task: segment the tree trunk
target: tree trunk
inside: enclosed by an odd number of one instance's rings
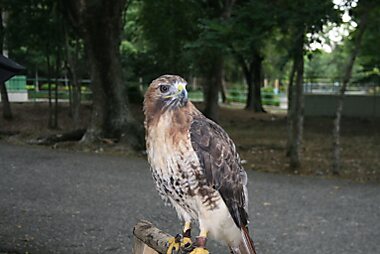
[[[68,114],[70,118],[73,118],[73,97],[72,86],[71,82],[69,78],[69,73],[68,69],[69,69],[67,61],[65,61],[65,77],[64,75],[65,83],[65,87],[66,85],[68,90],[69,108],[69,112]]]
[[[65,74],[65,86],[66,84],[68,88],[69,98],[69,115],[72,119],[73,117],[73,88],[71,74],[70,68],[74,68],[70,66],[70,62],[69,58],[71,57],[71,53],[69,41],[69,37],[66,25],[63,22],[63,34],[65,43],[64,46],[64,50],[65,58],[64,62]]]
[[[222,101],[223,103],[227,103],[227,96],[226,83],[224,79],[225,78],[223,78],[221,84],[220,92],[221,92]],[[225,77],[224,76],[224,70],[223,68],[223,73],[222,77]]]
[[[122,28],[122,15],[126,4],[126,0],[103,0],[99,1],[91,0],[80,1],[72,0],[68,2],[71,17],[81,29],[85,47],[89,60],[91,76],[91,87],[93,95],[93,105],[91,117],[91,122],[81,142],[89,143],[95,142],[104,137],[121,139],[134,148],[142,148],[142,128],[137,123],[130,113],[127,102],[126,85],[122,80],[119,47]]]
[[[247,86],[247,91],[248,89],[247,96],[246,109],[249,109],[251,106],[253,109],[254,93],[254,89],[253,74],[253,70],[252,65],[253,67],[253,62],[252,62],[249,64],[247,64],[243,58],[244,57],[238,56],[238,59],[240,63],[241,67],[243,71],[244,76]]]
[[[250,70],[249,70],[253,75],[253,80],[251,77],[251,81],[249,84],[247,79],[248,91],[246,109],[248,110],[252,110],[255,112],[265,112],[265,111],[262,105],[261,91],[262,81],[262,63],[263,59],[258,52],[256,52],[253,57],[250,66]]]
[[[248,67],[244,62],[244,65],[247,66],[243,68],[243,70],[247,85],[247,94],[246,105],[245,109],[250,110],[254,110],[254,99],[255,101],[254,94],[255,96],[254,88],[253,65],[255,64],[251,63]]]
[[[76,43],[75,54],[75,58],[70,61],[71,71],[71,78],[73,101],[73,120],[76,128],[80,127],[80,118],[81,98],[81,85],[78,79],[77,71],[77,67],[76,67],[79,60],[79,55],[78,57],[79,51],[79,44],[78,39]]]
[[[50,145],[55,144],[59,142],[74,141],[79,141],[83,136],[85,132],[85,129],[74,129],[76,130],[71,130],[67,132],[56,134],[52,134],[46,135],[39,137],[35,140],[32,140],[27,143],[33,144],[44,145]]]
[[[9,100],[8,95],[7,89],[5,83],[1,83],[3,84],[0,84],[0,88],[1,98],[3,109],[3,118],[7,120],[11,120],[13,117],[11,109]]]
[[[338,100],[337,102],[336,115],[334,122],[333,135],[333,151],[332,174],[339,174],[341,165],[340,154],[341,149],[340,142],[341,124],[341,120],[343,108],[343,103],[346,89],[349,82],[351,78],[353,66],[356,58],[359,52],[362,39],[365,30],[367,25],[368,12],[364,11],[359,23],[358,30],[355,40],[354,48],[349,57],[347,65],[344,74],[341,88],[340,89]]]
[[[7,89],[5,83],[1,83],[0,86],[1,99],[3,107],[3,118],[7,120],[11,120],[13,117],[9,100]],[[3,21],[3,11],[4,10],[0,9],[0,52],[3,54],[5,38],[4,28]]]
[[[1,7],[0,10],[0,50],[2,51],[0,51],[3,55],[4,44],[5,40],[4,26],[3,21],[3,11]]]
[[[51,68],[50,57],[48,54],[46,58],[48,77],[47,76],[48,88],[48,95],[49,115],[48,124],[48,128],[53,129],[54,129],[54,119],[52,101],[52,92],[51,73]]]
[[[209,72],[207,77],[205,86],[206,94],[205,107],[204,114],[209,118],[217,122],[219,117],[219,108],[218,104],[219,96],[219,91],[222,85],[223,75],[223,69],[224,61],[222,56],[216,56],[214,63],[211,67],[211,71]]]
[[[78,56],[79,48],[79,44],[78,39],[75,39],[75,46],[74,53],[71,47],[69,41],[69,37],[66,25],[64,26],[65,48],[66,57],[67,61],[66,67],[70,81],[69,80],[70,94],[70,108],[71,116],[73,120],[75,128],[78,128],[80,124],[80,117],[81,95],[81,87],[78,80],[77,71]]]
[[[298,39],[296,55],[297,61],[296,74],[296,81],[295,86],[293,90],[292,103],[292,114],[291,114],[293,125],[292,134],[292,138],[290,146],[290,166],[292,169],[296,169],[300,168],[301,164],[301,145],[303,133],[303,110],[304,106],[303,97],[303,81],[304,61],[303,56],[304,48],[304,33],[299,35],[300,38]]]
[[[53,121],[53,128],[56,129],[58,128],[58,82],[59,72],[60,56],[59,49],[57,49],[56,61],[55,72],[55,87],[54,94],[55,94],[54,98],[55,98],[54,105],[54,109],[53,116],[54,114]]]
[[[218,49],[214,49],[213,55],[214,55],[213,59],[210,63],[210,69],[207,75],[207,81],[206,86],[204,90],[206,91],[205,98],[205,108],[204,112],[207,117],[217,122],[219,115],[219,105],[218,107],[219,92],[222,89],[224,76],[224,61],[223,52]],[[222,21],[226,21],[230,18],[233,5],[235,4],[236,0],[224,0],[222,9],[219,17]]]
[[[248,90],[245,110],[251,110],[255,112],[266,112],[262,105],[261,89],[262,83],[262,65],[263,57],[256,51],[248,64],[246,60],[245,60],[243,56],[237,52],[233,47],[232,50],[234,55],[241,67],[243,71],[244,76],[247,86]]]
[[[290,153],[292,149],[291,149],[293,137],[293,124],[294,126],[293,119],[293,91],[294,77],[296,72],[297,64],[297,60],[296,57],[293,61],[292,69],[291,70],[289,82],[288,87],[288,99],[287,120],[287,137],[286,156],[290,158]]]

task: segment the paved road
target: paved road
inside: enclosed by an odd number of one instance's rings
[[[46,148],[41,148],[17,146],[0,143],[0,252],[27,253],[131,253],[131,231],[134,224],[141,218],[150,220],[171,233],[178,232],[180,226],[173,210],[164,206],[154,190],[147,164],[144,160],[73,152],[53,151]],[[372,184],[360,184],[339,180],[328,180],[320,178],[277,175],[253,172],[249,172],[250,186],[249,185],[251,225],[254,229],[254,236],[259,254],[292,253],[308,254],[345,253],[380,253],[380,186]],[[228,253],[222,248],[211,242],[210,247],[213,253]]]

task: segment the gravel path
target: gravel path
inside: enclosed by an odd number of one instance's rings
[[[48,253],[131,253],[133,225],[140,219],[148,219],[163,229],[174,235],[181,227],[172,208],[164,207],[154,188],[147,164],[145,160],[74,152],[57,151],[44,148],[12,145],[0,143],[0,252],[41,254]],[[248,172],[250,183],[249,187],[251,227],[259,254],[296,253],[304,254],[349,253],[358,253],[372,254],[380,253],[380,186],[373,184],[361,184],[340,180],[331,180],[315,177],[287,176],[253,172]],[[228,253],[223,247],[211,242],[209,247],[214,253]]]

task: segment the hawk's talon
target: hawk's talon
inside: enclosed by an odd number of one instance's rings
[[[192,241],[191,238],[187,237],[183,237],[181,244],[181,246],[187,247],[191,245],[192,245]]]
[[[180,248],[180,241],[178,241],[178,235],[175,237],[169,238],[167,243],[168,245],[167,254],[169,254],[178,253]]]
[[[181,247],[184,253],[190,253],[194,248],[192,241],[190,237],[184,237],[181,244]]]
[[[187,237],[183,237],[181,234],[177,234],[175,237],[169,238],[168,242],[167,243],[168,245],[167,254],[179,253],[183,250],[186,252],[187,249],[192,248],[192,242],[191,238]]]
[[[189,253],[192,254],[209,254],[209,251],[205,248],[201,247],[197,247],[191,252]]]
[[[183,237],[183,235],[181,234],[177,234],[174,238],[174,239],[176,243],[180,243]]]

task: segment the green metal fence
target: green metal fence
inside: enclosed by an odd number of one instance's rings
[[[243,89],[238,89],[234,88],[236,89],[227,89],[226,91],[227,101],[230,102],[241,103],[245,103],[247,98],[247,90]],[[279,106],[280,104],[280,94],[276,93],[273,91],[262,91],[261,93],[262,97],[262,101],[264,105],[268,105]],[[194,101],[203,101],[203,92],[199,90],[195,91],[190,91],[189,94],[189,98]]]
[[[7,89],[8,92],[25,92],[27,91],[26,80],[26,76],[20,75],[18,75],[11,78],[11,79],[5,82]]]
[[[32,90],[28,90],[28,98],[33,101],[35,100],[48,99],[49,97],[49,92],[45,90],[36,91]],[[59,100],[69,100],[69,92],[67,91],[58,91],[57,95]],[[90,92],[83,92],[82,90],[81,95],[81,100],[86,101],[90,101],[92,98],[92,93]],[[52,94],[52,98],[55,98],[55,92],[53,89]]]
[[[29,100],[41,100],[48,99],[49,94],[48,91],[48,80],[43,78],[35,79],[28,79],[24,76],[18,75],[6,82],[9,93],[22,91],[26,92],[27,90]],[[69,100],[69,95],[68,80],[64,79],[51,79],[52,96],[54,99],[55,91],[55,80],[58,84],[58,99],[63,100]],[[228,102],[241,103],[245,104],[247,96],[247,88],[232,88],[226,90],[227,100]],[[274,89],[270,88],[262,88],[262,101],[264,105],[280,106],[280,95],[274,92]],[[92,99],[92,94],[89,87],[90,83],[90,80],[81,80],[82,100],[89,101]],[[202,90],[193,90],[189,92],[189,98],[193,101],[203,101],[203,94]],[[128,82],[131,86],[135,87],[136,92],[141,91],[142,85],[136,82]]]

